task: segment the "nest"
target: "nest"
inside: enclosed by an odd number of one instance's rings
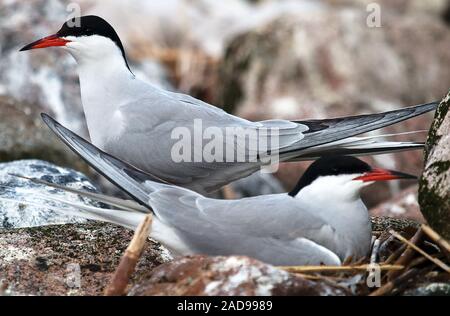
[[[339,267],[321,266],[314,267],[308,266],[300,267],[282,267],[282,269],[299,274],[305,278],[315,280],[319,280],[344,288],[350,295],[371,296],[400,295],[421,295],[419,289],[431,284],[450,283],[450,244],[426,224],[416,228],[412,227],[400,233],[390,228],[384,231],[374,231],[370,258],[366,257],[351,265],[345,264]]]

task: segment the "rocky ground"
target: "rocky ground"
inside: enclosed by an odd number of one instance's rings
[[[120,259],[132,236],[132,231],[101,223],[87,224],[67,225],[17,229],[13,230],[0,229],[0,274],[4,288],[7,295],[101,295]],[[151,270],[158,265],[168,261],[170,257],[164,248],[152,242],[142,257],[135,274],[138,282],[140,276]]]
[[[7,295],[102,295],[111,278],[132,236],[131,231],[112,225],[100,223],[89,223],[17,229],[0,229],[0,294]],[[140,259],[129,282],[127,295],[233,295],[365,295],[375,291],[367,286],[367,271],[352,271],[345,273],[291,273],[246,257],[220,257],[194,256],[172,259],[166,249],[154,241],[150,241]],[[420,276],[407,282],[388,294],[419,295],[450,294],[449,276],[426,262],[419,262],[416,257],[415,267],[421,267]],[[393,228],[409,239],[417,229],[415,222],[402,221],[385,218],[373,218],[374,233],[381,241],[379,251],[380,262],[385,262],[402,244],[389,237],[387,230]],[[388,278],[389,274],[383,273],[384,278]]]

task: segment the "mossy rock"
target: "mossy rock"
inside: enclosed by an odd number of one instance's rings
[[[429,133],[426,145],[425,158],[426,160],[424,172],[420,180],[419,193],[419,202],[423,215],[431,226],[435,230],[448,240],[450,240],[450,114],[449,110],[450,104],[450,92],[441,102],[436,112],[434,120]]]

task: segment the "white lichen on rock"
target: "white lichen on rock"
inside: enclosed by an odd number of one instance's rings
[[[218,290],[228,292],[234,291],[250,280],[253,280],[255,287],[255,295],[260,296],[270,296],[275,286],[284,282],[289,279],[289,274],[274,267],[268,265],[263,267],[264,269],[264,274],[261,268],[251,263],[249,258],[243,257],[230,257],[223,261],[219,262],[212,267],[212,270],[216,270],[227,275],[227,278],[222,280],[209,283],[205,289],[205,293],[212,295]]]
[[[26,248],[20,247],[20,248],[10,245],[1,245],[1,240],[0,243],[0,260],[5,263],[7,263],[20,260],[29,260],[34,254],[34,250],[30,248]]]
[[[0,192],[0,197],[8,200],[0,200],[0,228],[16,228],[31,227],[54,224],[75,223],[82,223],[87,221],[82,218],[70,215],[63,212],[57,212],[49,209],[49,207],[58,208],[59,204],[55,202],[46,201],[43,197],[48,194],[64,200],[96,206],[100,206],[100,204],[91,200],[69,193],[13,176],[10,174],[15,174],[35,178],[78,189],[90,191],[97,191],[96,187],[91,183],[87,177],[80,173],[73,170],[57,166],[47,162],[38,160],[23,160],[0,164],[0,184],[3,188]],[[20,203],[20,201],[27,201],[35,204]]]

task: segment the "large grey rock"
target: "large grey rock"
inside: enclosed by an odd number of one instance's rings
[[[425,169],[420,180],[419,197],[419,201],[423,215],[431,226],[446,239],[450,241],[450,110],[450,92],[442,101],[436,113],[434,121],[429,133],[427,141]]]
[[[72,167],[83,171],[87,171],[87,165],[56,137],[41,120],[40,113],[44,110],[35,103],[22,102],[10,97],[0,96],[0,162],[27,159],[41,159],[55,163],[59,165]]]
[[[20,229],[0,229],[0,297],[2,284],[6,287],[5,295],[102,295],[104,289],[108,283],[133,235],[132,231],[104,223],[92,223],[88,224],[72,224]],[[150,242],[138,264],[131,282],[137,282],[143,274],[158,265],[170,260],[166,250],[154,242]]]
[[[37,203],[42,206],[24,204],[0,200],[0,228],[8,228],[29,227],[54,224],[75,223],[86,222],[79,217],[69,216],[62,212],[58,212],[47,210],[46,205],[58,208],[59,203],[45,201],[38,195],[46,195],[50,194],[55,197],[73,202],[78,202],[99,207],[98,203],[82,197],[59,190],[54,189],[43,185],[31,183],[32,182],[9,175],[16,174],[39,179],[77,189],[92,191],[97,191],[95,185],[91,183],[87,177],[78,172],[51,164],[47,162],[36,160],[23,160],[0,164],[0,198],[16,200],[25,200]]]

